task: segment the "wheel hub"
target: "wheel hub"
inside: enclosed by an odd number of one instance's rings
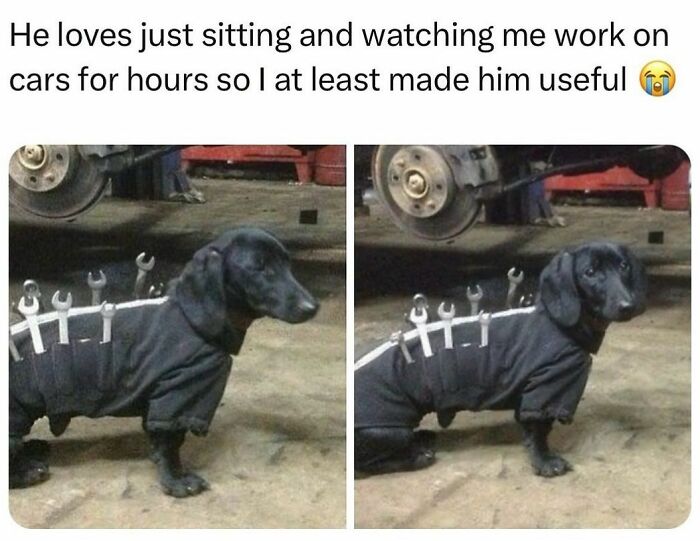
[[[419,199],[425,196],[428,191],[428,184],[420,172],[416,171],[406,175],[406,185],[404,188],[408,196],[414,199]]]
[[[437,214],[450,203],[453,196],[454,188],[451,170],[442,155],[432,147],[414,146],[403,148],[392,157],[388,169],[389,184],[388,188],[392,198],[403,211],[412,216],[419,218],[427,218]]]
[[[17,150],[11,157],[9,166],[11,179],[24,188],[33,192],[45,192],[57,189],[66,178],[70,169],[70,155],[69,147],[65,145],[25,145]]]
[[[47,158],[45,147],[42,145],[27,145],[20,148],[18,152],[18,158],[21,164],[26,168],[32,170],[39,170],[45,163]]]

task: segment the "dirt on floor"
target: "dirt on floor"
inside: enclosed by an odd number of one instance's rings
[[[650,277],[649,307],[645,314],[627,323],[611,325],[594,365],[573,425],[555,427],[550,440],[553,448],[563,454],[576,468],[564,477],[545,479],[532,474],[512,412],[459,413],[449,430],[440,429],[434,416],[426,417],[421,427],[437,431],[437,464],[423,471],[369,477],[355,481],[355,523],[359,528],[574,528],[667,528],[680,525],[690,512],[690,222],[686,213],[613,208],[558,208],[569,224],[567,228],[477,226],[453,243],[424,243],[395,230],[384,214],[373,206],[370,217],[357,217],[356,248],[355,350],[357,358],[399,328],[408,328],[402,320],[415,292],[427,293],[433,310],[442,298],[456,301],[459,315],[468,313],[464,286],[477,280],[485,289],[487,310],[501,309],[507,286],[505,272],[515,263],[526,270],[525,291],[536,291],[536,276],[551,255],[566,245],[591,239],[609,239],[627,243],[645,262]],[[664,231],[665,243],[659,246],[647,243],[648,231]]]
[[[10,491],[10,513],[20,525],[32,528],[254,528],[341,527],[345,525],[345,190],[271,182],[201,181],[196,182],[212,203],[202,205],[105,199],[93,211],[72,223],[39,221],[13,211],[11,221],[10,298],[18,300],[24,278],[35,278],[49,297],[56,288],[73,291],[75,304],[88,302],[90,292],[84,284],[85,272],[104,267],[115,301],[127,296],[133,282],[133,257],[144,249],[157,257],[154,282],[174,277],[194,251],[224,229],[243,223],[264,226],[280,237],[292,251],[294,272],[321,301],[322,307],[315,319],[298,327],[272,320],[255,321],[236,360],[222,403],[206,438],[188,437],[182,451],[184,464],[210,481],[211,489],[196,497],[179,500],[164,495],[158,485],[155,468],[148,458],[148,443],[138,419],[74,419],[64,436],[52,438],[45,420],[38,421],[30,437],[48,440],[51,445],[51,479],[30,489]],[[317,225],[298,224],[298,211],[317,208],[320,217]]]

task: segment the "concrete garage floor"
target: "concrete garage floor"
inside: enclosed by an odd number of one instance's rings
[[[512,264],[522,265],[526,273],[526,290],[534,291],[537,275],[550,256],[564,246],[589,239],[608,239],[628,243],[646,263],[650,280],[649,310],[631,323],[613,324],[594,363],[588,385],[573,425],[554,427],[551,444],[573,463],[575,470],[562,478],[544,479],[533,475],[520,442],[520,434],[510,412],[459,413],[450,429],[441,431],[434,416],[424,419],[423,427],[438,431],[436,465],[422,471],[378,476],[355,481],[355,526],[362,528],[466,528],[677,527],[687,518],[690,508],[690,221],[687,213],[622,208],[564,207],[556,209],[570,224],[566,228],[486,226],[479,224],[451,244],[421,242],[397,230],[379,207],[372,207],[371,215],[356,217],[356,250],[355,345],[357,358],[401,326],[413,294],[420,291],[428,295],[433,311],[442,299],[457,300],[457,314],[468,313],[464,286],[475,279],[484,287],[488,310],[502,309],[507,287],[505,273]],[[665,231],[664,245],[646,243],[648,231]]]
[[[345,189],[289,185],[283,182],[196,181],[210,202],[205,205],[107,199],[73,224],[35,220],[12,209],[10,231],[10,299],[19,300],[23,279],[36,278],[48,298],[56,288],[73,291],[74,304],[89,302],[89,290],[83,284],[86,271],[103,267],[113,285],[109,299],[125,299],[134,281],[133,257],[143,250],[155,254],[157,281],[176,276],[194,251],[224,229],[243,223],[265,226],[279,236],[293,252],[295,274],[321,299],[322,307],[316,318],[307,324],[295,326],[267,319],[253,324],[234,366],[222,404],[206,439],[189,436],[183,448],[183,461],[211,483],[211,490],[193,498],[179,500],[163,495],[157,483],[155,468],[147,458],[147,442],[138,419],[75,419],[61,439],[52,438],[44,419],[36,424],[31,436],[51,442],[51,479],[31,489],[10,491],[10,513],[20,525],[33,528],[220,527],[345,527]],[[319,209],[319,225],[298,225],[299,209]]]

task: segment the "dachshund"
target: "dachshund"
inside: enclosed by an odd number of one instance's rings
[[[512,410],[524,433],[524,441],[535,474],[547,477],[560,476],[572,469],[571,464],[549,448],[547,439],[554,422],[570,423],[583,393],[591,365],[591,355],[597,353],[610,323],[627,321],[643,312],[646,304],[646,276],[643,266],[627,247],[607,242],[596,242],[564,250],[556,255],[541,273],[539,293],[534,306],[494,313],[488,330],[488,345],[480,344],[479,316],[453,319],[453,349],[445,348],[442,322],[428,324],[429,338],[434,355],[425,358],[415,329],[404,334],[411,359],[406,358],[397,343],[385,343],[359,359],[355,365],[355,471],[358,476],[421,469],[435,463],[434,432],[416,429],[425,414],[436,411],[441,427],[448,427],[457,411]]]
[[[37,352],[26,321],[11,327],[10,337],[19,351],[20,359],[10,363],[9,415],[10,435],[10,488],[26,487],[48,479],[49,471],[41,445],[24,441],[35,420],[48,415],[51,431],[58,436],[64,431],[73,417],[140,417],[151,446],[151,459],[155,462],[163,491],[175,497],[184,497],[200,493],[210,485],[201,477],[182,468],[179,451],[187,432],[200,436],[206,435],[227,383],[234,355],[240,350],[248,328],[257,318],[270,317],[294,324],[307,321],[316,314],[320,303],[292,276],[289,252],[273,235],[261,229],[246,227],[228,231],[196,252],[179,277],[171,281],[165,297],[118,304],[112,323],[110,341],[102,341],[103,320],[99,306],[70,309],[68,315],[70,343],[60,343],[57,312],[40,315],[38,321],[45,350]]]

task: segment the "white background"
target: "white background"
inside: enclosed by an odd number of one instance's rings
[[[698,18],[690,2],[587,0],[583,2],[508,1],[472,2],[411,1],[391,2],[357,0],[343,2],[301,0],[240,2],[123,0],[119,2],[18,0],[2,2],[0,30],[1,155],[8,159],[14,149],[27,142],[100,144],[107,143],[345,144],[415,142],[465,144],[676,144],[694,158],[698,152]],[[106,48],[10,47],[10,21],[31,23],[54,30],[59,19],[72,26],[139,27],[141,20],[158,27],[190,23],[197,27],[216,25],[220,20],[233,23],[253,21],[268,26],[340,26],[352,20],[355,26],[431,25],[434,19],[448,25],[457,20],[461,26],[538,27],[550,33],[555,26],[607,27],[613,19],[620,28],[665,27],[671,35],[668,48],[638,48],[628,40],[626,48],[557,48],[551,40],[545,47],[509,49],[498,47],[487,55],[472,49],[366,49],[357,41],[355,48],[301,49],[282,55],[266,49],[190,49],[160,50],[138,56],[134,49]],[[471,90],[465,93],[251,93],[93,93],[65,92],[17,93],[9,91],[8,74],[17,71],[75,71],[84,64],[103,71],[120,71],[130,64],[142,71],[251,71],[264,64],[271,71],[316,65],[327,71],[404,70],[435,71],[449,64],[474,76],[479,64],[518,71],[589,71],[599,63],[608,72],[626,64],[628,71],[626,93],[482,93]],[[197,535],[261,537],[275,534],[295,538],[417,538],[422,535],[491,537],[505,535],[537,539],[563,535],[556,532],[375,532],[359,531],[250,533],[212,532]],[[677,85],[667,97],[648,97],[637,84],[637,72],[648,61],[658,58],[668,61],[676,69]],[[660,536],[690,537],[697,521],[692,514],[691,519],[675,531],[568,532],[567,538],[594,535],[608,538]],[[47,534],[19,529],[9,518],[5,491],[0,488],[0,513],[9,538],[35,538]],[[59,537],[120,536],[119,532],[55,532]],[[2,223],[3,283],[7,283],[7,221]],[[348,250],[348,306],[352,306],[353,251]],[[352,247],[352,199],[348,203],[348,246]],[[4,393],[0,424],[6,428],[6,401]],[[693,437],[693,464],[697,464],[697,429]],[[6,432],[2,429],[2,454],[6,460]],[[348,359],[352,359],[352,335],[348,335]],[[167,536],[191,536],[194,532],[178,531]],[[1,306],[8,306],[6,289],[2,291]],[[7,201],[7,188],[2,184],[2,198]],[[5,310],[0,310],[3,325],[7,325]],[[4,466],[1,483],[7,486]],[[352,494],[348,493],[350,520]]]

